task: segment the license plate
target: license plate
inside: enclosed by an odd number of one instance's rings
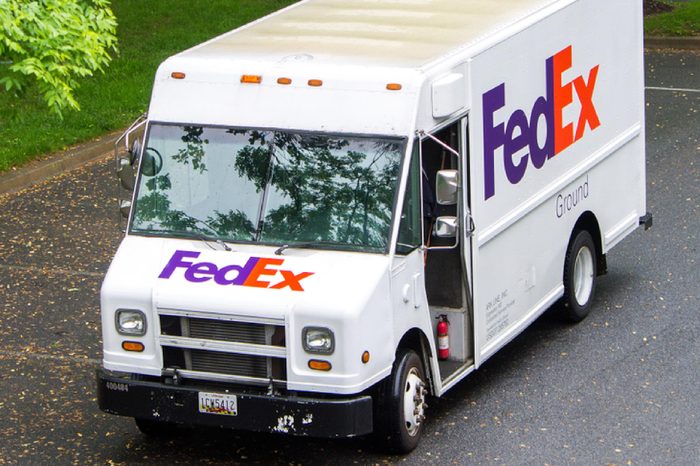
[[[235,416],[237,415],[237,396],[233,395],[217,393],[199,392],[199,412],[201,413],[222,415]]]

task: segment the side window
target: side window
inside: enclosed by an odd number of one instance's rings
[[[421,224],[421,210],[420,161],[418,149],[420,142],[416,140],[411,160],[411,165],[406,187],[406,193],[402,207],[398,238],[396,250],[396,254],[406,255],[415,249],[421,246],[422,229]]]

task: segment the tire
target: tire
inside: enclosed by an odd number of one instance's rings
[[[389,452],[403,454],[414,450],[418,444],[424,428],[427,390],[425,373],[422,361],[415,351],[407,349],[400,350],[394,363],[391,375],[380,392],[379,408],[375,415],[376,422],[375,427],[377,439],[383,449]]]
[[[176,433],[177,429],[176,425],[170,422],[165,422],[146,419],[135,418],[135,422],[140,432],[148,437],[156,439],[163,439],[171,437]]]
[[[563,280],[564,288],[563,305],[565,318],[570,321],[575,323],[583,320],[589,314],[591,309],[596,285],[597,269],[597,252],[594,241],[588,231],[582,230],[574,233],[573,240],[569,245],[565,259]]]

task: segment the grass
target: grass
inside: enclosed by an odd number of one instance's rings
[[[675,7],[673,11],[656,15],[649,16],[645,18],[645,34],[656,36],[696,36],[700,35],[700,0],[691,0],[687,2],[668,2]]]
[[[294,0],[210,0],[193,2],[189,0],[112,0],[112,8],[118,19],[119,53],[105,72],[84,80],[75,95],[83,109],[79,112],[66,111],[62,120],[48,112],[46,106],[36,93],[29,91],[20,100],[0,90],[0,172],[6,171],[47,154],[127,126],[139,115],[146,111],[150,97],[153,77],[159,63],[168,56],[290,4]]]

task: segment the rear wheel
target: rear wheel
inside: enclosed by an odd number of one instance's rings
[[[424,427],[427,391],[425,373],[421,359],[414,350],[404,349],[399,352],[395,361],[391,375],[381,394],[383,398],[379,404],[384,408],[378,414],[378,432],[379,440],[385,448],[392,452],[401,453],[407,453],[415,449],[419,442]]]
[[[591,235],[588,231],[583,230],[576,233],[567,251],[564,268],[564,295],[563,300],[565,315],[571,322],[578,322],[584,319],[589,313],[591,309],[596,282],[597,270],[597,251]]]

